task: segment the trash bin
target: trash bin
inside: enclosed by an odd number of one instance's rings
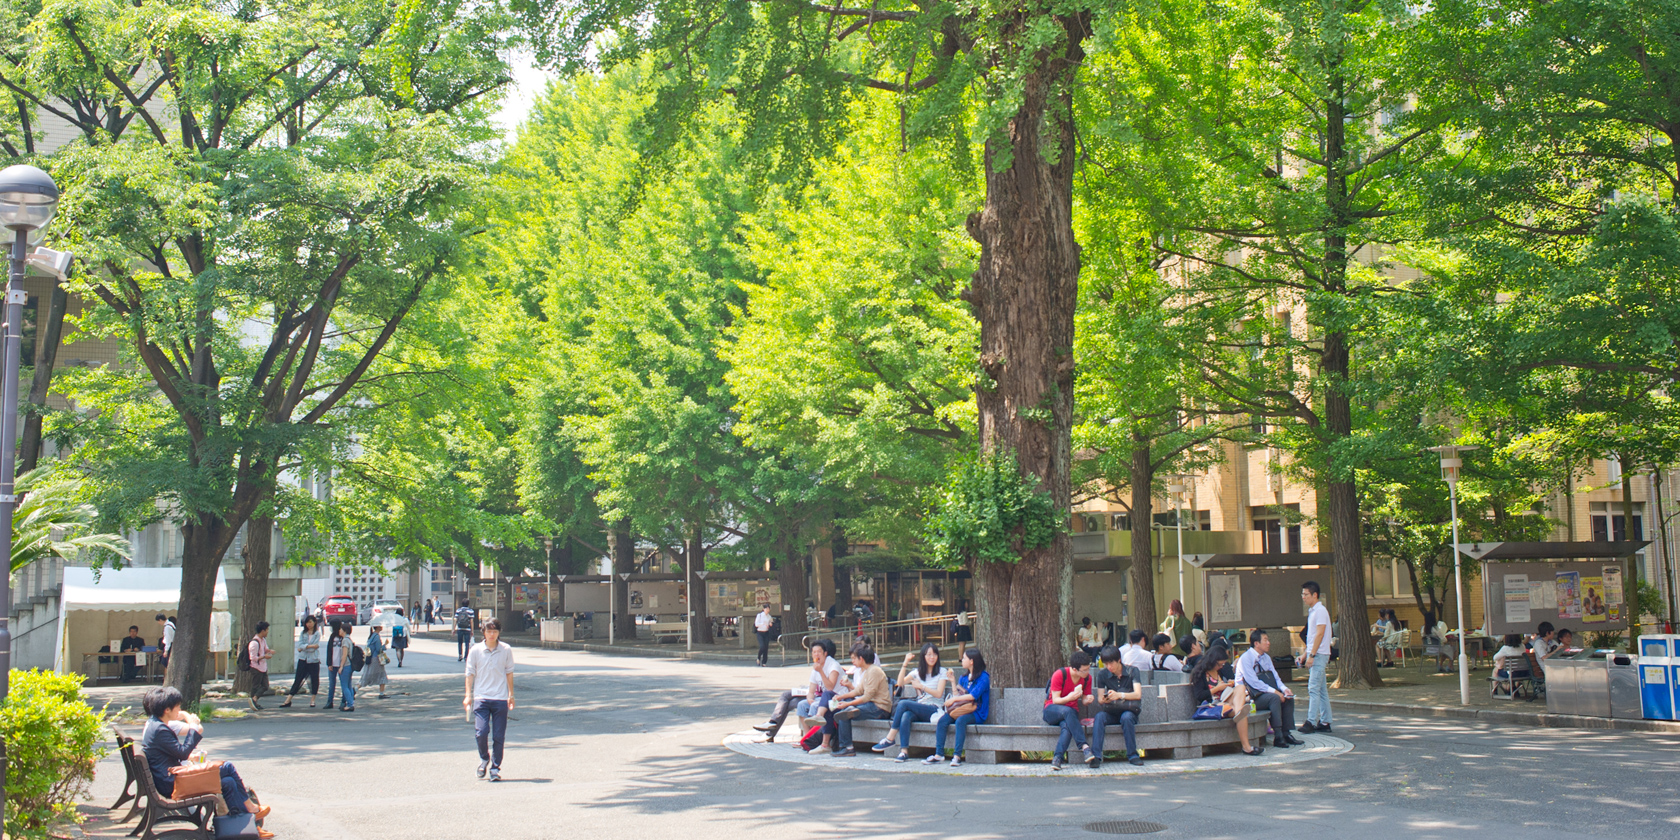
[[[1627,654],[1615,654],[1606,659],[1610,718],[1639,719],[1643,716],[1642,687],[1639,673],[1638,658]]]
[[[1680,636],[1656,635],[1638,637],[1637,642],[1639,653],[1637,661],[1639,678],[1642,713],[1643,718],[1654,720],[1675,720],[1675,712],[1673,684],[1675,675],[1680,673],[1680,668],[1675,668],[1675,643],[1680,640]]]

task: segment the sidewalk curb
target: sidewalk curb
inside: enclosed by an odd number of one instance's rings
[[[571,650],[609,655],[745,663],[756,663],[756,653],[750,649],[743,653],[725,653],[717,651],[689,651],[681,649],[669,650],[660,649],[609,645],[590,642],[538,642],[533,639],[517,635],[503,636],[502,642],[516,648],[539,648],[553,650]],[[453,642],[452,635],[423,631],[414,635],[418,638],[432,638],[439,641]],[[806,664],[802,655],[797,662],[791,658],[785,663],[790,666]],[[780,667],[778,656],[773,653],[770,660],[770,667]]]
[[[1633,731],[1680,735],[1680,722],[1603,718],[1591,716],[1557,714],[1471,707],[1425,706],[1340,699],[1332,698],[1333,708],[1406,717],[1439,717],[1556,728]]]

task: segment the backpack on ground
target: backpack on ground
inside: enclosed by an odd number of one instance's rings
[[[360,646],[352,644],[351,661],[351,668],[353,672],[360,672],[364,667],[366,660],[364,649]]]
[[[824,739],[824,726],[819,725],[814,727],[801,738],[800,745],[803,750],[807,752],[821,745]]]

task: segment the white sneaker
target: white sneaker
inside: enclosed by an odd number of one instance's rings
[[[922,762],[927,765],[933,765],[941,763],[944,761],[943,756],[937,754],[926,757]]]
[[[813,755],[817,755],[828,754],[832,752],[832,749],[826,745],[820,745],[810,750],[808,754]]]

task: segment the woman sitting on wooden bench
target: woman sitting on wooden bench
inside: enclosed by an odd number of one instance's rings
[[[149,717],[142,736],[141,744],[157,792],[165,797],[173,796],[175,782],[172,770],[186,762],[203,738],[203,727],[197,716],[183,710],[183,694],[175,687],[163,686],[150,689],[143,698],[143,708]],[[260,821],[268,815],[270,808],[251,801],[246,788],[231,762],[224,761],[220,767],[222,797],[230,813],[249,812]],[[273,833],[259,828],[261,838],[273,838]]]

